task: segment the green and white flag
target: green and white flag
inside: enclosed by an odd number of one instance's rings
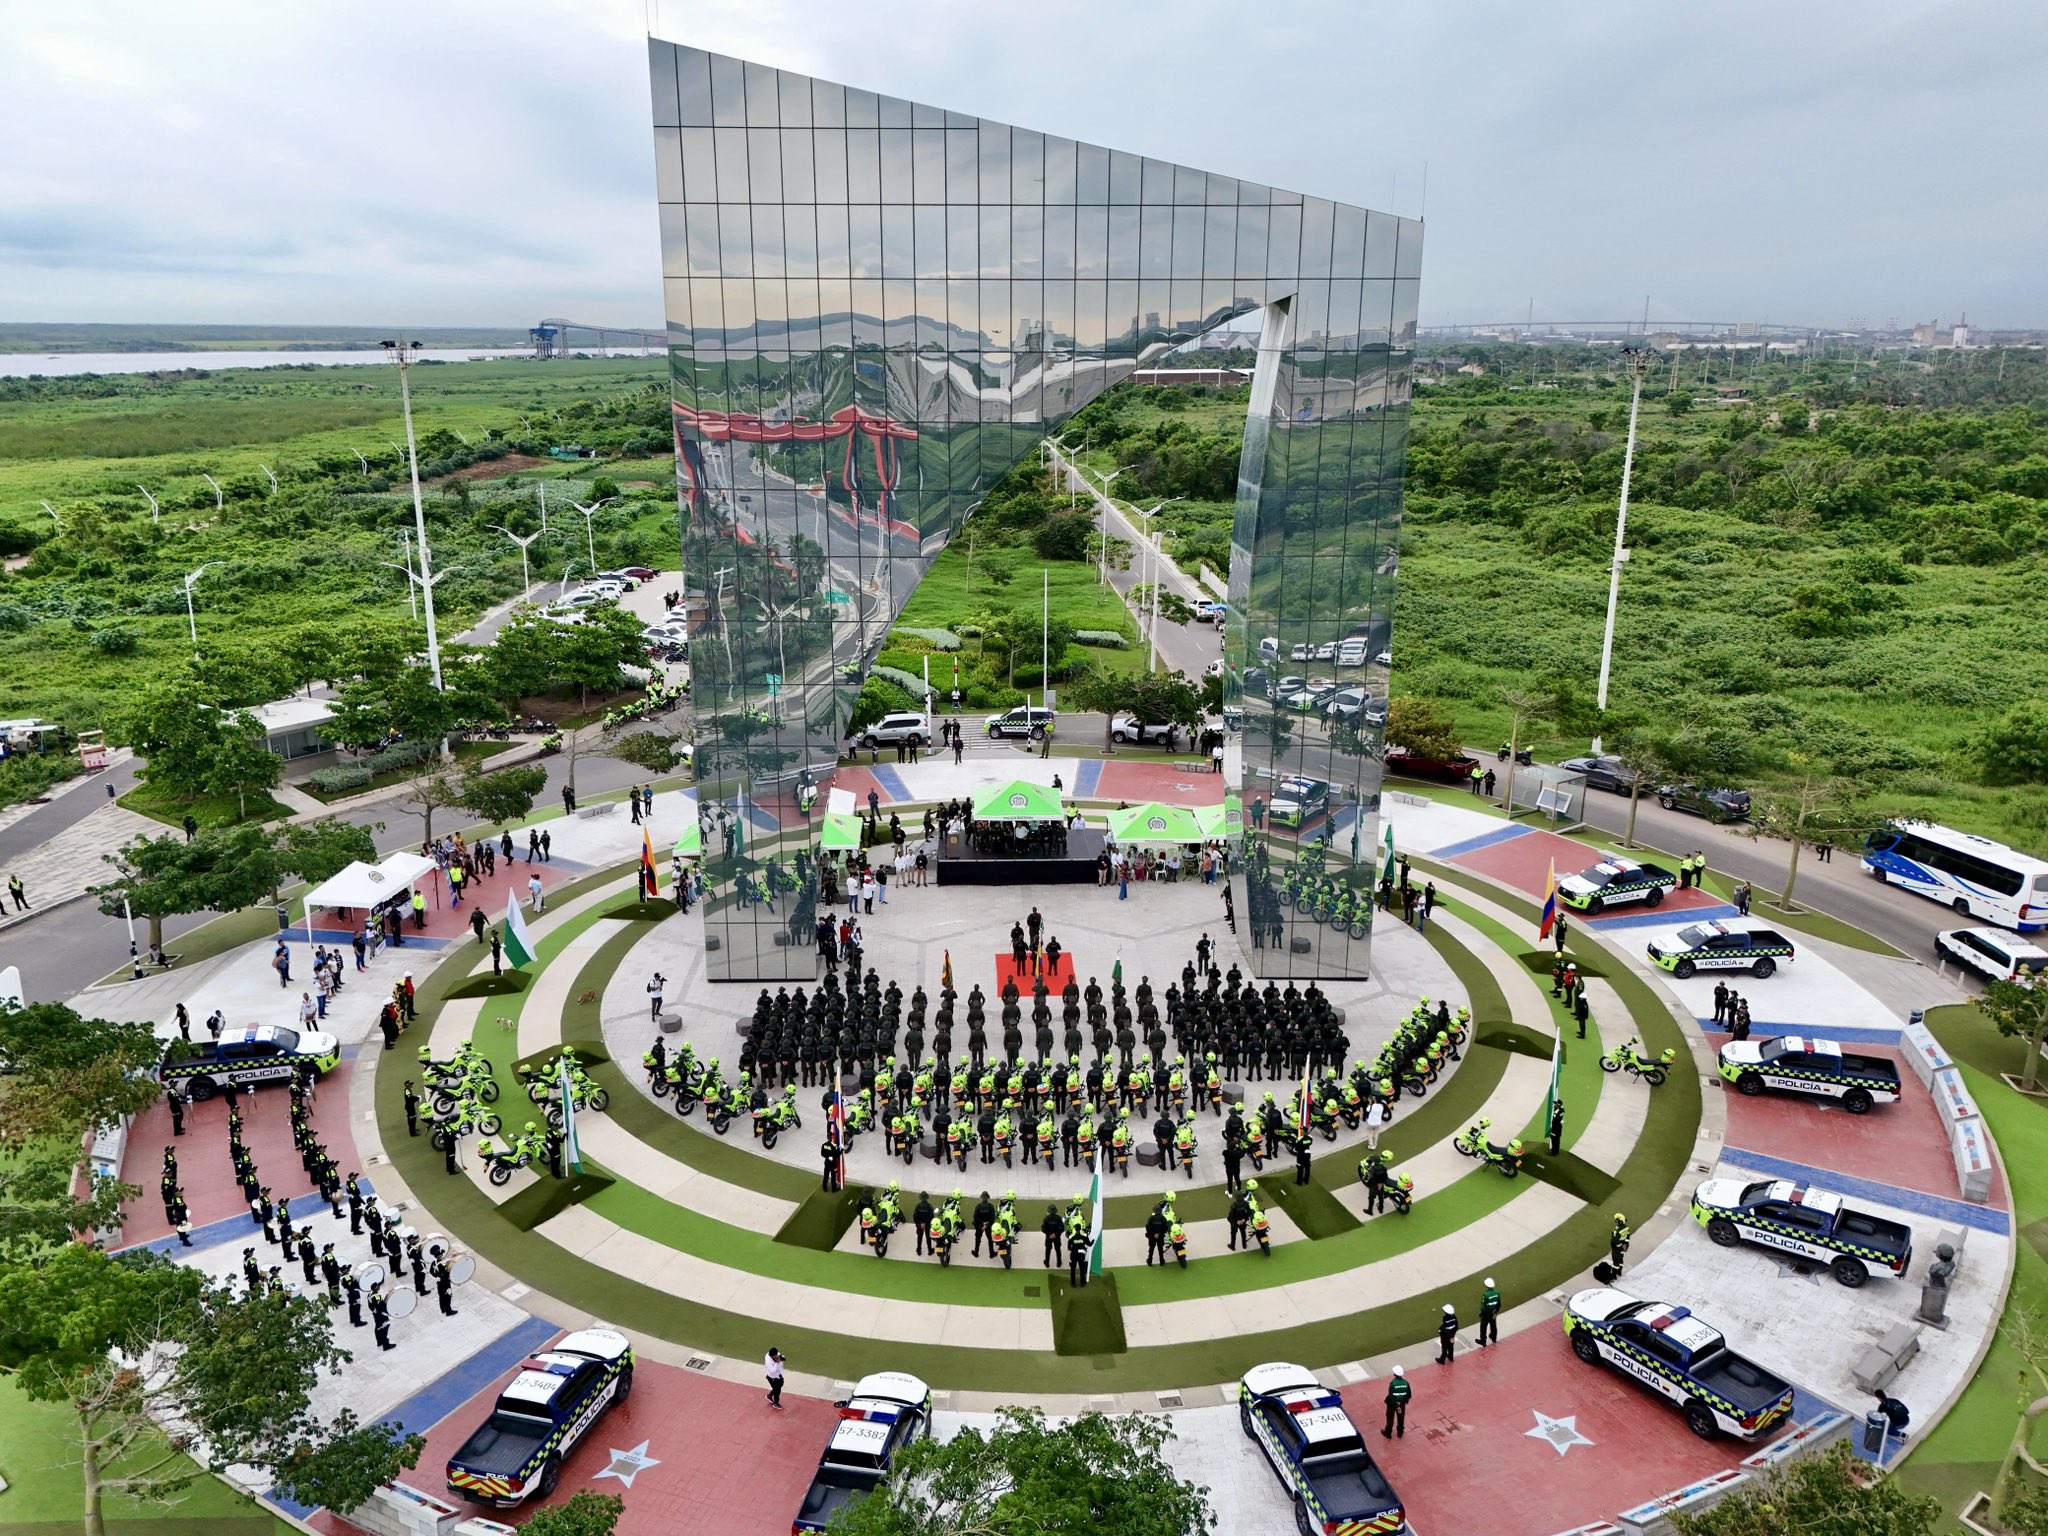
[[[1091,1205],[1088,1271],[1091,1277],[1100,1276],[1103,1266],[1103,1234],[1104,1214],[1102,1184],[1102,1148],[1097,1145],[1089,1196]]]
[[[1561,1077],[1564,1049],[1564,1040],[1561,1033],[1554,1043],[1550,1081],[1543,1124],[1544,1132],[1547,1135],[1554,1111],[1561,1098]]]
[[[527,927],[515,893],[508,891],[507,906],[503,924],[502,939],[507,958],[516,970],[533,962],[536,956],[535,946]]]
[[[558,1086],[561,1097],[562,1115],[563,1163],[566,1170],[578,1174],[583,1171],[577,1130],[573,1087],[567,1053],[558,1060]]]
[[[1396,874],[1396,857],[1393,827],[1390,819],[1383,822],[1383,851],[1381,877],[1382,881],[1392,881]]]
[[[1120,945],[1114,959],[1112,969],[1112,977],[1113,983],[1121,981],[1123,973]]]

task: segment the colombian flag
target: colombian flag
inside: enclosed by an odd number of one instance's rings
[[[1558,890],[1555,872],[1555,862],[1553,857],[1550,864],[1539,928],[1539,939],[1548,938],[1558,919]]]
[[[952,964],[950,956],[950,948],[944,950],[941,978],[941,987],[943,992],[950,993],[955,990]]]
[[[645,896],[650,899],[657,893],[657,871],[648,827],[643,822],[643,847],[640,866]]]

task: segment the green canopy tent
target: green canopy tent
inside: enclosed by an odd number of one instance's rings
[[[975,818],[984,821],[1010,821],[1047,822],[1065,820],[1066,813],[1059,791],[1021,779],[977,793],[974,799],[973,812]]]
[[[864,844],[860,816],[850,812],[828,812],[823,819],[820,843],[821,851],[827,853],[841,853],[860,849]]]
[[[1229,794],[1221,803],[1195,807],[1194,814],[1204,840],[1225,839],[1235,841],[1241,839],[1243,832],[1243,815],[1240,798]]]
[[[1153,802],[1110,814],[1108,826],[1111,839],[1121,846],[1178,846],[1203,842],[1204,834],[1195,812],[1185,807]]]
[[[695,858],[702,856],[702,833],[700,824],[692,819],[674,845],[673,856],[679,858]]]

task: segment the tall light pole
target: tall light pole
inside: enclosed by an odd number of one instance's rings
[[[434,583],[418,471],[415,436],[409,401],[409,368],[420,343],[385,340],[382,345],[400,373],[402,409],[406,433],[406,449],[419,550],[419,582],[424,595],[424,607],[431,675],[436,691],[443,690],[443,685],[433,593]]]
[[[273,470],[267,464],[259,463],[259,467],[269,478],[273,494],[275,494],[279,487],[278,479]]]
[[[1108,487],[1118,476],[1136,466],[1127,465],[1119,467],[1103,477],[1100,496],[1097,503],[1099,531],[1099,550],[1098,581],[1100,585],[1108,585],[1106,564],[1108,535],[1107,521],[1109,513]]]
[[[366,476],[368,472],[368,466],[367,459],[359,450],[352,450],[359,461],[360,471]]]
[[[527,551],[530,544],[543,535],[538,531],[523,537],[512,533],[509,529],[499,525],[490,525],[494,530],[502,533],[520,547],[522,562],[522,600],[530,598],[531,584],[528,572],[528,558]]]
[[[588,506],[571,500],[571,504],[584,518],[586,522],[587,552],[594,577],[598,569],[594,549],[594,516],[597,511],[619,498],[606,498]]]
[[[205,564],[183,577],[182,582],[188,613],[188,626],[191,642],[194,648],[194,660],[199,660],[196,630],[196,617],[194,608],[193,591],[197,581],[206,571],[223,562],[216,561]]]
[[[1150,578],[1148,634],[1149,659],[1148,674],[1157,670],[1157,650],[1156,637],[1160,559],[1151,530],[1151,521],[1167,503],[1161,502],[1148,511],[1136,512],[1144,520],[1143,531],[1148,553],[1148,567]]]
[[[149,503],[151,509],[153,524],[160,522],[160,510],[158,500],[143,486],[138,483],[136,487]]]
[[[403,570],[408,582],[409,612],[414,623],[418,621],[417,578],[412,566],[410,529],[402,531],[403,565],[397,565],[384,561],[376,562],[386,568]]]
[[[47,514],[51,516],[58,532],[62,531],[62,521],[58,514],[46,500],[39,504]]]
[[[1640,395],[1643,379],[1654,354],[1645,347],[1624,347],[1621,352],[1632,377],[1632,396],[1617,517],[1617,524],[1599,672],[1596,707],[1603,717],[1607,702],[1620,579],[1629,555],[1625,542],[1626,522],[1631,485],[1633,453],[1636,443]],[[1597,755],[1603,748],[1602,738],[1597,732],[1590,746]]]
[[[224,498],[221,487],[210,474],[201,471],[201,476],[215,492],[216,498],[216,508],[217,512],[224,510]]]

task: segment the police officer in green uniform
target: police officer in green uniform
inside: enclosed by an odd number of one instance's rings
[[[1621,1273],[1632,1235],[1624,1214],[1616,1212],[1610,1236],[1610,1263],[1616,1275]]]
[[[1479,1310],[1478,1345],[1483,1348],[1490,1342],[1498,1344],[1497,1318],[1501,1307],[1501,1297],[1492,1276],[1485,1279]]]
[[[1382,1433],[1385,1438],[1405,1437],[1405,1411],[1411,1396],[1411,1388],[1402,1366],[1396,1364],[1392,1369],[1385,1397],[1386,1417]]]

